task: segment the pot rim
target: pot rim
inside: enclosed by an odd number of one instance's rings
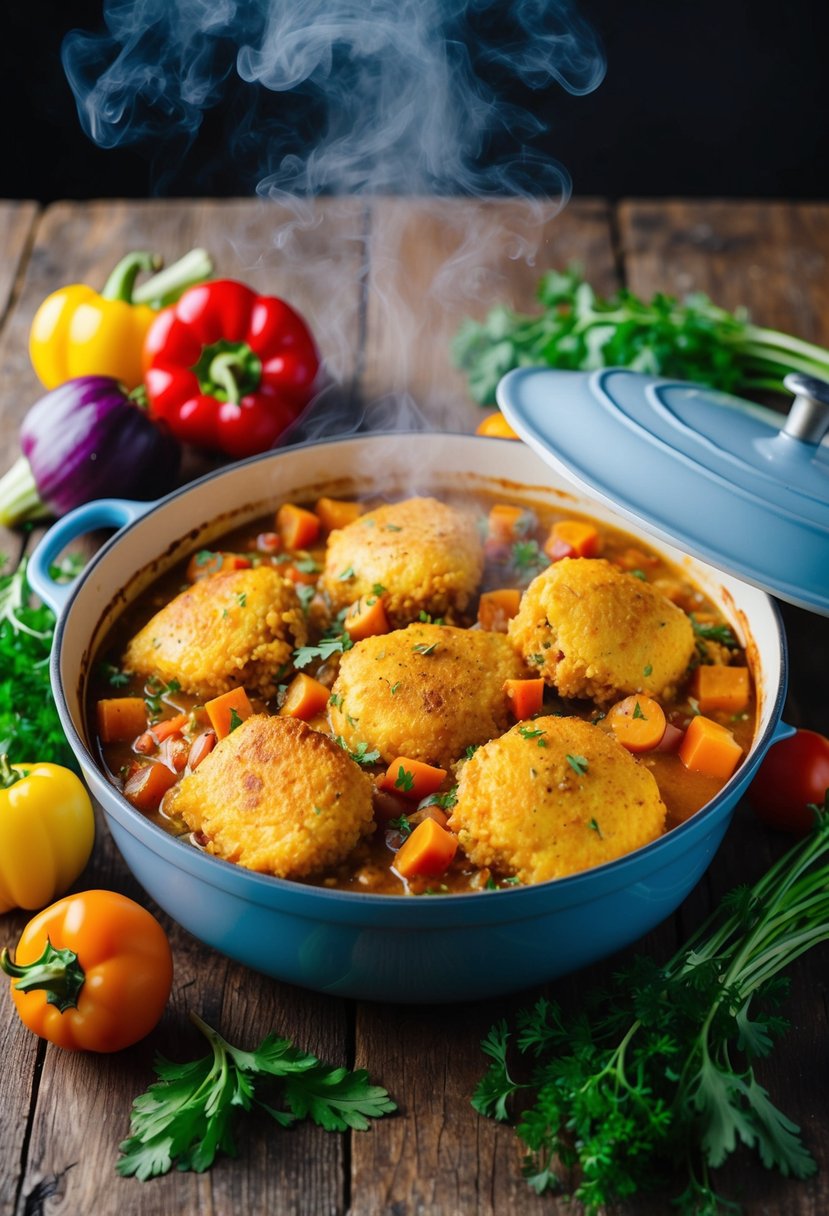
[[[418,436],[460,438],[466,442],[513,445],[516,441],[447,430],[422,429],[398,431],[375,431],[317,438],[262,453],[209,472],[147,504],[144,510],[109,537],[76,578],[57,618],[50,662],[50,678],[61,723],[71,747],[85,772],[90,769],[105,796],[98,797],[105,814],[158,854],[171,845],[187,851],[182,855],[190,872],[224,891],[242,882],[249,897],[270,892],[291,896],[301,906],[307,902],[335,907],[434,908],[440,920],[440,909],[464,910],[474,903],[478,920],[482,896],[493,892],[447,893],[437,900],[409,899],[404,896],[327,888],[258,873],[194,848],[139,813],[107,779],[98,760],[81,735],[68,708],[60,676],[60,664],[64,633],[77,593],[102,558],[150,515],[205,484],[255,464],[289,457],[299,450],[348,443],[361,443]],[[512,915],[519,917],[519,902],[535,901],[554,892],[567,904],[579,903],[584,884],[609,892],[637,881],[640,872],[651,873],[650,861],[658,851],[674,854],[683,841],[690,845],[737,803],[779,729],[788,681],[788,648],[779,605],[769,594],[753,587],[767,601],[781,654],[776,691],[764,731],[753,740],[752,750],[724,788],[682,824],[628,854],[577,873],[540,883],[497,889],[499,909],[507,899]],[[104,799],[113,799],[120,816]],[[574,485],[573,490],[586,499],[584,492]],[[140,840],[148,832],[150,841]]]

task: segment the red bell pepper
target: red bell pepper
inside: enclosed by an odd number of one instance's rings
[[[314,340],[304,320],[280,298],[258,295],[240,282],[218,280],[193,286],[173,306],[163,311],[149,330],[144,347],[145,379],[150,415],[164,420],[178,440],[240,458],[267,450],[309,402],[320,361]]]

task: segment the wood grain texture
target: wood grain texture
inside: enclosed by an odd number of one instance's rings
[[[658,290],[678,295],[701,290],[727,309],[746,307],[757,324],[777,328],[829,346],[829,206],[818,204],[699,202],[666,202],[629,202],[621,205],[619,219],[620,249],[626,281],[635,292],[647,296]],[[816,1179],[794,1184],[762,1169],[744,1150],[722,1174],[722,1189],[745,1204],[745,1213],[815,1214],[829,1210],[828,1145],[829,1109],[823,1099],[829,1078],[826,968],[829,952],[824,945],[790,968],[792,996],[784,1012],[792,1021],[792,1031],[757,1072],[773,1098],[803,1129],[804,1137],[821,1168]],[[735,884],[757,879],[790,842],[760,827],[743,801],[723,845],[704,881],[680,911],[685,933],[705,916]],[[829,734],[829,705],[824,694],[829,628],[826,618],[782,604],[791,661],[790,692],[784,716],[787,721]]]
[[[372,204],[368,242],[368,293],[364,374],[361,379],[362,396],[387,425],[414,424],[422,417],[429,425],[449,430],[472,431],[484,415],[468,396],[462,374],[451,365],[450,342],[465,316],[480,318],[495,304],[505,303],[521,310],[534,310],[536,286],[542,271],[578,260],[606,291],[614,282],[607,207],[601,202],[574,203],[556,217],[543,207],[525,202],[481,202],[444,199],[391,199]]]

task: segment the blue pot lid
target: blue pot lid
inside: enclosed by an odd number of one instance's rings
[[[626,369],[575,372],[524,367],[508,374],[498,386],[498,402],[510,426],[550,465],[645,530],[706,561],[799,606],[829,615],[829,446],[820,439],[829,422],[829,388],[800,376],[786,380],[798,395],[788,422],[779,414],[708,388],[646,375]]]

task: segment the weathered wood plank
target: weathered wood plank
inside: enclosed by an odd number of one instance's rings
[[[643,296],[659,290],[679,295],[699,289],[730,310],[745,305],[757,323],[829,345],[829,206],[817,204],[698,202],[627,202],[620,207],[621,253],[627,284]],[[760,1070],[761,1079],[785,1112],[802,1125],[806,1142],[817,1159],[822,1172],[809,1183],[792,1183],[764,1170],[744,1152],[722,1174],[723,1191],[740,1199],[748,1216],[771,1211],[808,1216],[829,1209],[829,1115],[822,1097],[826,1077],[815,1067],[827,1029],[825,969],[827,953],[823,947],[791,968],[792,995],[784,1012],[792,1021],[791,1031]],[[736,884],[757,879],[790,842],[762,828],[744,802],[705,880],[680,911],[685,929],[693,927]],[[825,663],[821,661],[829,652],[829,623],[823,618],[782,604],[790,648],[791,674],[786,719],[829,734],[829,711],[823,691]]]
[[[153,1079],[150,1064],[155,1049],[181,1060],[204,1054],[204,1041],[186,1021],[187,1010],[196,1010],[231,1040],[249,1047],[274,1030],[331,1062],[345,1062],[349,1046],[345,1005],[261,977],[204,947],[165,917],[176,965],[173,999],[152,1039],[110,1059],[68,1054],[41,1046],[10,1016],[3,1019],[7,1065],[0,1075],[0,1114],[9,1133],[0,1137],[0,1177],[9,1197],[4,1210],[30,1213],[48,1196],[50,1212],[101,1211],[133,1216],[181,1212],[220,1213],[243,1209],[314,1216],[342,1211],[345,1141],[310,1126],[284,1132],[264,1117],[240,1126],[238,1162],[225,1162],[203,1177],[175,1173],[146,1185],[116,1177],[117,1144],[126,1135],[130,1103]],[[51,289],[70,281],[102,283],[109,269],[128,249],[146,247],[159,251],[169,261],[196,244],[209,247],[220,273],[289,299],[311,322],[334,376],[347,383],[354,374],[359,344],[362,208],[347,201],[323,205],[303,218],[264,203],[202,202],[59,204],[48,209],[39,228],[22,292],[0,343],[0,363],[19,403],[33,399],[38,390],[25,353],[25,339],[35,307]],[[120,890],[143,903],[148,901],[129,875],[101,822],[93,858],[77,887],[100,886]],[[26,917],[3,917],[5,936],[13,942]],[[34,1087],[36,1104],[27,1133],[36,1053],[43,1062]]]
[[[449,364],[448,343],[464,315],[481,316],[497,302],[532,310],[537,279],[544,270],[579,261],[604,292],[617,285],[608,209],[598,201],[574,204],[552,221],[519,204],[396,200],[372,207],[365,378],[361,383],[365,399],[409,392],[433,425],[472,430],[482,413],[470,402],[460,375]],[[535,1197],[521,1177],[519,1152],[510,1129],[480,1118],[468,1104],[487,1062],[478,1045],[486,1032],[507,1010],[536,999],[538,992],[519,1000],[482,1002],[474,1006],[395,1009],[377,1005],[357,1005],[356,1062],[373,1070],[401,1104],[400,1114],[352,1140],[352,1210],[355,1216],[372,1216],[379,1212],[493,1216],[510,1211],[565,1212],[565,1204]],[[555,987],[564,1000],[575,991],[572,980]],[[519,254],[536,250],[532,265]]]
[[[462,374],[452,366],[449,343],[466,316],[481,317],[497,302],[532,311],[539,277],[543,270],[581,261],[604,290],[614,283],[614,267],[609,245],[607,207],[598,200],[574,203],[554,218],[542,206],[521,202],[478,202],[443,199],[389,199],[374,203],[371,212],[368,247],[369,268],[365,370],[361,380],[362,394],[389,429],[412,424],[420,412],[432,427],[471,431],[484,415],[468,396]]]
[[[39,209],[37,203],[0,201],[0,299],[0,334],[4,328],[28,258]],[[19,420],[16,397],[12,386],[5,385],[0,400],[0,477],[12,460],[12,454],[15,453]],[[15,565],[21,553],[21,537],[0,526],[0,552],[8,557],[10,567]]]

